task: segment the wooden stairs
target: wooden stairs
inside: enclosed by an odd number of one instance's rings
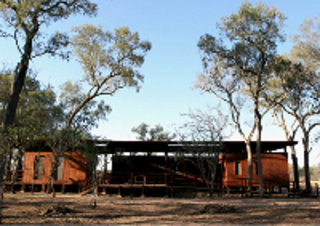
[[[79,192],[80,196],[82,196],[88,194],[93,191],[93,188],[92,177],[89,178],[85,180],[81,183],[79,185]]]

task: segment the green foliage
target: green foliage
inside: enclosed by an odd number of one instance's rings
[[[93,99],[92,99],[82,107],[81,111],[76,114],[71,125],[77,134],[78,133],[88,134],[93,127],[97,127],[99,120],[103,120],[106,119],[106,116],[111,110],[110,106],[105,104],[103,100],[99,102]],[[83,91],[82,84],[78,82],[72,83],[71,81],[67,81],[60,87],[61,91],[60,96],[60,102],[63,107],[66,117],[63,122],[67,122],[70,116],[86,97],[86,95]]]
[[[57,32],[49,37],[40,28],[44,26],[47,27],[52,23],[60,20],[65,19],[74,14],[78,14],[95,15],[97,8],[96,4],[92,3],[88,0],[39,0],[35,1],[21,0],[7,0],[0,2],[0,17],[3,19],[6,29],[0,29],[0,37],[9,37],[14,39],[20,53],[23,54],[27,51],[33,52],[32,57],[40,56],[46,54],[55,55],[59,55],[62,57],[67,57],[67,53],[59,52],[58,50],[64,49],[69,43],[68,35]],[[34,44],[30,45],[30,40]],[[22,46],[18,45],[23,42]],[[25,41],[21,42],[20,43],[21,39]]]
[[[311,166],[310,169],[310,176],[312,181],[318,181],[319,183],[320,179],[320,164],[319,164],[315,166]],[[290,177],[290,181],[294,181],[293,168],[292,164],[289,164]],[[305,175],[304,174],[304,167],[299,167],[298,169],[300,177],[301,176]]]
[[[0,37],[12,38],[21,56],[20,60],[16,65],[13,86],[11,93],[10,98],[3,123],[5,129],[13,125],[16,115],[16,111],[19,100],[19,96],[23,87],[25,78],[29,69],[29,61],[33,58],[47,54],[54,56],[58,55],[64,58],[68,58],[69,52],[65,52],[66,47],[69,43],[68,35],[57,32],[50,37],[43,31],[43,27],[49,26],[52,22],[56,22],[63,19],[67,19],[70,15],[81,13],[89,15],[94,15],[96,11],[96,4],[91,3],[89,0],[39,0],[35,1],[19,0],[7,0],[0,2],[0,16],[3,20],[4,24],[4,28],[1,27],[0,32]]]
[[[4,116],[3,115],[6,109],[6,106],[9,100],[10,96],[10,90],[13,79],[13,76],[11,72],[9,71],[4,71],[0,73],[0,116],[1,120]]]
[[[201,37],[198,46],[201,50],[204,66],[208,71],[214,67],[214,63],[213,59],[218,58],[224,69],[233,69],[229,72],[232,79],[239,79],[249,87],[250,93],[254,93],[258,87],[254,85],[256,76],[262,76],[263,81],[267,79],[270,73],[270,69],[268,67],[268,63],[273,61],[276,55],[276,49],[278,44],[284,41],[284,36],[282,32],[284,17],[275,7],[271,7],[265,6],[259,3],[254,7],[249,3],[244,3],[239,9],[237,13],[228,17],[224,17],[219,25],[220,32],[222,38],[218,39],[208,34]]]
[[[258,162],[261,162],[260,148],[261,148],[262,118],[272,107],[267,105],[264,99],[269,95],[271,91],[267,85],[270,79],[274,77],[273,70],[273,62],[276,57],[277,45],[285,40],[282,29],[285,18],[275,7],[263,5],[259,2],[254,8],[251,3],[246,2],[239,7],[238,12],[222,19],[219,25],[220,33],[220,39],[208,34],[203,35],[198,43],[204,68],[204,73],[199,76],[196,86],[204,92],[208,92],[212,93],[226,103],[230,110],[231,117],[233,122],[246,144],[248,156],[248,163],[249,186],[251,189],[252,167],[251,149],[249,144],[256,129],[257,129],[257,147],[256,149]],[[242,108],[246,105],[252,107],[252,119],[254,122],[247,135],[243,128],[244,121],[240,119]],[[262,164],[259,164],[259,189],[261,198],[263,194],[262,170]]]
[[[302,62],[305,67],[310,71],[315,71],[319,70],[320,66],[320,45],[319,41],[320,35],[320,20],[319,16],[317,17],[305,20],[303,24],[300,27],[300,34],[293,36],[293,40],[295,44],[290,52],[290,59],[296,62]]]
[[[86,94],[81,97],[78,105],[71,113],[67,125],[70,126],[76,115],[90,102],[97,97],[105,95],[113,95],[120,89],[126,87],[135,87],[138,91],[140,86],[139,83],[143,81],[143,76],[135,69],[143,64],[146,53],[150,50],[151,46],[150,42],[145,41],[141,41],[137,32],[132,33],[127,27],[117,28],[114,33],[107,31],[103,31],[102,27],[96,27],[90,24],[86,24],[80,27],[76,27],[72,30],[77,34],[72,39],[72,49],[82,67],[84,74],[83,80],[89,85],[89,89]],[[100,109],[109,110],[109,106],[104,105],[101,101],[98,106]]]
[[[284,16],[274,7],[266,6],[260,3],[253,7],[251,3],[246,2],[239,8],[238,12],[228,17],[224,17],[219,25],[221,38],[217,38],[208,34],[201,37],[198,46],[201,52],[201,57],[204,67],[204,73],[199,75],[195,88],[198,88],[204,92],[212,93],[226,103],[229,107],[232,120],[244,140],[250,141],[255,129],[262,127],[256,125],[256,121],[251,127],[251,129],[246,136],[242,124],[241,113],[244,106],[256,109],[253,114],[255,120],[265,114],[270,108],[263,99],[273,95],[271,82],[274,77],[273,71],[277,45],[285,40],[282,30],[284,20]]]
[[[149,132],[148,127],[150,126],[144,123],[141,123],[139,126],[135,127],[133,127],[131,131],[138,134],[138,137],[135,138],[142,141],[144,141],[148,139],[147,137]]]
[[[151,48],[151,43],[147,41],[141,41],[137,32],[131,32],[128,27],[123,27],[116,29],[114,33],[107,31],[103,31],[101,27],[95,27],[92,25],[87,24],[82,26],[74,28],[73,31],[77,33],[72,40],[72,48],[85,73],[85,77],[84,78],[90,86],[104,86],[100,93],[105,94],[111,94],[117,89],[126,86],[131,86],[139,88],[139,82],[143,81],[143,76],[134,68],[139,67],[143,64],[145,55]]]
[[[237,111],[245,104],[246,96],[261,110],[267,106],[263,102],[263,96],[270,96],[270,86],[269,82],[274,76],[273,72],[274,68],[273,62],[276,58],[277,45],[285,40],[282,31],[284,16],[274,7],[265,6],[259,3],[254,7],[249,3],[245,2],[239,9],[237,13],[228,17],[224,17],[219,25],[221,35],[220,39],[207,34],[201,37],[198,46],[201,52],[201,57],[204,67],[204,74],[199,75],[195,88],[199,88],[205,92],[211,92],[230,105],[232,111],[237,112],[234,118],[237,121],[240,111]]]
[[[29,139],[36,138],[50,129],[55,124],[62,121],[63,116],[62,107],[56,104],[56,96],[51,86],[44,87],[40,85],[40,82],[31,76],[27,76],[24,87],[20,96],[16,119],[15,126],[11,128],[11,133],[15,133],[16,138],[21,139]],[[0,89],[0,119],[3,120],[9,100],[11,85],[13,82],[13,74],[9,72],[5,72],[1,74],[0,81],[3,85]]]
[[[164,131],[164,128],[159,124],[154,127],[155,128],[148,129],[149,125],[145,124],[146,123],[141,123],[139,126],[135,127],[133,127],[131,131],[138,134],[137,140],[148,141],[169,141],[173,140],[176,136],[176,134],[175,133],[171,134],[170,133],[169,131]]]

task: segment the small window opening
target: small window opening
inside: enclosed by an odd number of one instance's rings
[[[58,164],[58,166],[56,170],[55,175],[53,175],[54,179],[55,177],[57,181],[59,181],[63,180],[63,175],[64,161],[64,157],[59,157]]]
[[[235,175],[241,175],[241,166],[240,162],[235,162]]]
[[[39,179],[40,181],[43,177],[43,168],[44,158],[46,157],[42,156],[35,156],[34,171],[34,179]]]

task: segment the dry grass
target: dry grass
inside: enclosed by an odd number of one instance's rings
[[[97,208],[92,208],[92,195],[82,197],[75,195],[58,195],[54,200],[51,196],[43,194],[6,194],[2,211],[2,223],[66,224],[260,224],[264,223],[271,224],[320,224],[320,207],[319,199],[301,198],[297,199],[281,198],[270,198],[266,199],[252,198],[216,198],[212,199],[204,198],[187,199],[167,198],[136,198],[98,197]]]

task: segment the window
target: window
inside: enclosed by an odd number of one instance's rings
[[[235,162],[235,175],[241,175],[241,166],[240,162]]]
[[[64,157],[59,157],[59,160],[58,167],[55,173],[57,173],[54,175],[54,179],[55,177],[57,181],[59,181],[63,180],[63,175],[64,161]]]
[[[35,156],[34,171],[34,179],[38,179],[41,180],[43,176],[43,168],[44,158],[46,157],[42,156]]]

